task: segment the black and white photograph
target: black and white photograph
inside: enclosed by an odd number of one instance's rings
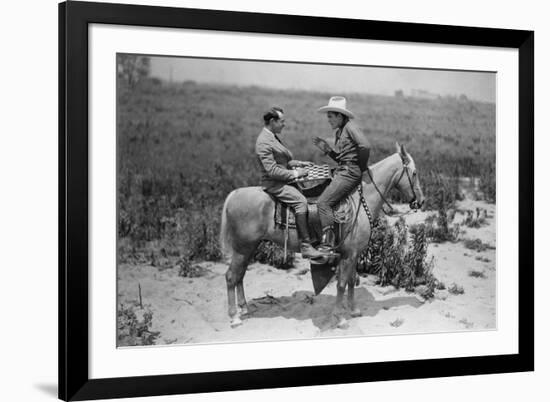
[[[34,0],[4,3],[3,47],[2,171],[3,372],[2,401],[79,400],[245,402],[318,401],[544,401],[550,370],[546,286],[550,283],[545,240],[549,219],[546,153],[550,144],[548,112],[550,24],[541,2],[464,1],[454,4],[430,0],[379,2],[336,1],[168,0]]]
[[[484,331],[497,330],[496,191],[496,107],[497,77],[494,71],[477,71],[409,68],[375,65],[350,65],[117,53],[116,65],[117,347],[219,343]]]

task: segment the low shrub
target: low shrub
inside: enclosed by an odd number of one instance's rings
[[[447,210],[442,208],[438,210],[437,215],[428,216],[425,221],[426,233],[427,238],[432,242],[437,243],[441,243],[447,241],[455,242],[457,240],[460,233],[460,226],[457,224],[453,224],[455,214],[454,210]]]
[[[466,214],[467,214],[466,218],[462,222],[462,224],[468,227],[473,228],[478,228],[482,226],[487,224],[487,210],[482,208],[476,207],[475,215],[473,210],[466,210]]]
[[[393,321],[394,322],[390,322],[390,325],[395,328],[399,327],[404,323],[404,319],[400,318],[398,318]]]
[[[294,267],[294,253],[287,250],[286,259],[285,258],[284,248],[270,241],[262,241],[257,248],[253,257],[253,260],[262,263],[266,264],[282,269],[289,269]]]
[[[198,265],[193,264],[188,256],[183,256],[178,260],[177,264],[178,270],[178,275],[181,277],[194,278],[203,276],[205,272],[203,268]]]
[[[480,252],[484,251],[489,248],[491,248],[490,244],[484,243],[479,239],[465,239],[464,238],[463,243],[466,248]]]
[[[494,203],[496,202],[496,175],[495,166],[494,162],[493,162],[482,169],[479,184],[479,188],[482,193],[484,198],[487,202]]]
[[[468,274],[470,277],[479,278],[485,279],[486,277],[485,273],[482,271],[470,270]]]
[[[452,283],[447,289],[450,294],[457,295],[464,294],[464,289],[462,286],[455,284],[457,283]]]
[[[380,220],[379,226],[374,229],[368,249],[361,254],[358,266],[358,272],[363,275],[370,274],[377,275],[379,284],[383,286],[390,285],[412,291],[419,285],[425,285],[427,289],[426,297],[432,297],[437,281],[433,275],[433,260],[427,261],[427,244],[426,227],[422,224],[413,226],[409,229],[401,217],[393,226],[388,225],[387,220]]]
[[[138,346],[153,345],[160,332],[151,331],[153,312],[147,309],[141,309],[134,305],[125,306],[121,304],[117,312],[117,346]]]
[[[422,176],[422,183],[424,194],[426,194],[426,198],[422,210],[437,210],[442,209],[446,210],[454,205],[456,201],[462,199],[459,183],[459,176],[457,172],[452,176],[445,176],[435,172],[431,171]]]

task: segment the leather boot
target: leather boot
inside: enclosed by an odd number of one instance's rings
[[[309,258],[313,259],[322,257],[324,254],[315,249],[311,244],[307,223],[307,215],[302,213],[303,214],[296,214],[296,224],[299,237],[301,241],[300,251],[303,258]]]
[[[329,252],[333,251],[335,244],[335,235],[334,230],[332,226],[327,226],[329,227],[324,228],[320,247],[319,245],[319,250],[322,252]]]

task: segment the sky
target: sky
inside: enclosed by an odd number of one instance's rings
[[[176,57],[151,57],[151,76],[175,82],[191,80],[201,83],[214,83],[244,86],[254,85],[271,88],[309,90],[331,92],[336,96],[351,92],[387,95],[393,95],[396,90],[402,90],[406,96],[413,90],[422,90],[443,96],[459,96],[464,93],[470,99],[488,102],[495,102],[496,92],[496,74],[489,72],[476,72],[411,69],[384,67],[344,66],[253,61],[218,59],[199,59]]]

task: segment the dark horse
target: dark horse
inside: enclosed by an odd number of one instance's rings
[[[249,259],[256,249],[261,240],[270,240],[279,244],[283,244],[283,230],[275,227],[273,216],[275,204],[271,197],[259,187],[244,187],[232,191],[227,197],[223,206],[220,240],[224,255],[231,260],[226,276],[228,296],[228,312],[232,327],[242,324],[241,316],[248,313],[243,284],[243,279],[246,272]],[[396,144],[396,153],[382,160],[370,167],[377,190],[366,173],[361,183],[365,200],[374,220],[378,216],[386,196],[392,188],[397,188],[407,199],[411,200],[410,205],[416,208],[422,205],[424,198],[417,175],[414,161],[401,145]],[[370,224],[366,213],[359,211],[356,221],[349,223],[353,227],[344,228],[344,233],[349,229],[349,234],[345,239],[339,250],[341,257],[337,269],[337,295],[334,310],[339,320],[339,326],[345,325],[343,299],[346,286],[348,287],[348,306],[353,317],[360,316],[362,312],[355,306],[354,293],[356,267],[359,254],[368,246],[371,234]],[[299,241],[295,231],[291,231],[288,243],[289,250],[299,251]],[[356,190],[351,196],[355,208],[361,208],[358,192]],[[239,310],[236,305],[235,290],[237,295]]]

